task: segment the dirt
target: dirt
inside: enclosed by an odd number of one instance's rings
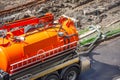
[[[24,13],[24,14],[26,13],[24,12],[29,10],[32,15],[36,15],[35,16],[44,14],[48,12],[52,12],[54,14],[56,19],[60,16],[64,14],[71,17],[76,18],[78,20],[79,20],[81,27],[78,28],[84,28],[92,24],[98,24],[104,27],[105,26],[118,19],[120,19],[120,1],[118,0],[106,0],[108,1],[104,0],[51,0],[47,1],[47,2],[40,5],[35,6],[31,8],[29,8],[23,11],[17,13]],[[11,8],[28,2],[32,1],[34,0],[0,0],[0,10],[3,10]],[[6,19],[9,21],[13,20],[13,18],[11,19]],[[18,18],[20,17],[16,18],[16,19],[20,19]],[[3,18],[2,16],[1,18]]]
[[[20,5],[30,2],[35,0],[0,0],[0,10],[4,10],[9,9]],[[4,6],[4,7],[3,8],[3,6]]]

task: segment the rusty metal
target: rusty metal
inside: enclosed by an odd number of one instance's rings
[[[35,0],[30,2],[29,2],[25,4],[15,7],[9,9],[3,10],[0,11],[0,16],[2,16],[10,14],[14,14],[16,12],[24,10],[32,7],[43,3],[51,0]],[[90,3],[94,1],[97,1],[95,0],[87,0],[89,1],[82,2],[79,6],[82,6]],[[81,8],[82,8],[83,7],[81,7]]]
[[[8,14],[19,11],[26,9],[31,7],[45,2],[49,0],[35,0],[33,1],[28,3],[15,7],[14,7],[10,9],[0,11],[0,16],[7,14]]]

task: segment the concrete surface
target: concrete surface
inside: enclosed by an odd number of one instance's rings
[[[93,52],[89,54],[89,56],[91,60],[91,69],[88,71],[84,73],[83,73],[79,76],[79,80],[119,80],[120,76],[120,37],[118,37],[109,41],[104,42],[97,47]]]

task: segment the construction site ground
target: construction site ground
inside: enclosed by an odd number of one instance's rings
[[[91,60],[91,69],[88,71],[80,75],[79,80],[119,80],[120,76],[120,37],[117,37],[117,38],[107,41],[106,41],[102,43],[93,51],[89,54],[89,56]]]
[[[94,24],[98,24],[102,26],[103,27],[107,25],[116,20],[120,19],[120,1],[118,0],[45,0],[47,1],[43,3],[38,5],[35,5],[31,7],[29,7],[23,10],[12,13],[9,13],[5,15],[1,15],[0,18],[4,18],[5,16],[9,16],[14,14],[16,13],[20,13],[23,15],[18,16],[18,19],[19,19],[23,18],[26,13],[24,12],[28,12],[32,15],[41,15],[46,13],[47,12],[51,12],[55,15],[55,19],[64,14],[68,16],[72,17],[78,20],[79,20],[80,24],[79,26],[80,28],[84,28],[88,26],[89,25]],[[23,4],[34,1],[35,0],[0,0],[0,10],[6,10]],[[10,20],[8,18],[7,21],[11,21],[17,19],[17,18],[13,19],[12,17]],[[4,22],[6,22],[5,19]]]
[[[84,29],[90,25],[92,24],[99,25],[103,27],[104,27],[108,25],[114,21],[119,20],[120,20],[120,0],[48,0],[48,1],[42,4],[34,6],[35,7],[24,9],[26,10],[19,11],[15,13],[19,13],[24,13],[29,10],[32,15],[39,15],[43,14],[47,12],[51,12],[54,13],[55,17],[55,19],[64,14],[68,16],[72,17],[80,21],[79,29]],[[89,56],[91,59],[92,64],[90,70],[80,75],[79,80],[117,80],[117,78],[120,78],[120,37],[118,37],[116,38],[106,42],[101,43]],[[21,5],[34,0],[0,0],[0,10],[4,10],[9,9],[16,6]],[[2,18],[6,17],[6,15],[2,15],[0,18]],[[7,14],[7,16],[10,16],[16,14],[14,13],[15,14]],[[21,17],[20,15],[19,19],[23,18],[25,16]],[[10,21],[14,20],[12,19],[8,20]],[[8,21],[3,21],[6,22]],[[89,2],[86,2],[87,1]],[[36,13],[37,12],[39,13]]]

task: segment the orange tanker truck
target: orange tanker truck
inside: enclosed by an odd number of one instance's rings
[[[75,52],[79,38],[78,37],[78,33],[74,25],[75,23],[69,18],[68,18],[61,16],[55,23],[53,14],[49,13],[39,17],[33,17],[20,20],[1,25],[0,28],[0,80],[62,80],[75,80],[80,72],[83,68],[84,61],[87,61],[89,64],[89,60],[85,59],[86,60],[80,60],[83,59],[79,57]]]

